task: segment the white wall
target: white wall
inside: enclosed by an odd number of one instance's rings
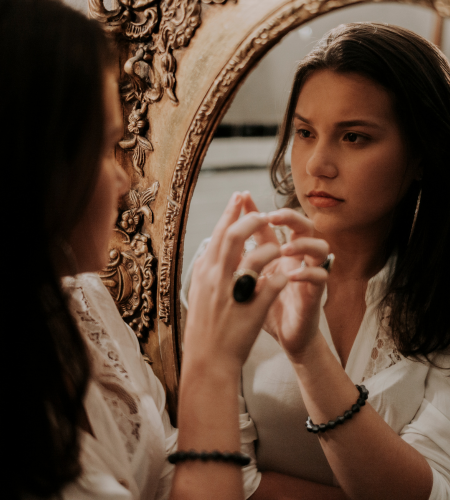
[[[281,121],[294,73],[296,63],[308,53],[316,42],[329,30],[343,23],[363,21],[381,22],[398,25],[409,29],[429,39],[433,36],[436,14],[429,8],[388,3],[360,5],[344,8],[320,17],[288,34],[283,40],[268,53],[246,80],[236,96],[222,123],[233,124],[251,123],[277,124]],[[450,30],[450,20],[445,22],[443,49],[447,56],[450,54],[450,36],[445,36]]]

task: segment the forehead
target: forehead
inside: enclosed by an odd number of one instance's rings
[[[380,120],[390,120],[395,119],[393,100],[389,92],[380,85],[365,76],[354,73],[339,73],[329,70],[319,70],[312,73],[305,82],[300,93],[296,111],[303,117],[312,119],[325,118],[338,121],[367,117]]]

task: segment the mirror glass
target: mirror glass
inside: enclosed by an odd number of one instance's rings
[[[450,57],[450,20],[442,21],[432,9],[422,7],[390,3],[358,5],[341,9],[322,16],[292,31],[263,58],[246,79],[220,124],[210,145],[201,169],[191,203],[186,231],[183,261],[183,278],[198,246],[203,239],[209,237],[229,198],[234,191],[249,190],[261,211],[269,211],[283,204],[281,199],[275,200],[268,169],[275,148],[277,128],[283,116],[297,62],[303,58],[326,32],[342,23],[365,21],[380,22],[402,26],[416,32],[440,46],[446,56]],[[285,162],[290,163],[289,150]]]

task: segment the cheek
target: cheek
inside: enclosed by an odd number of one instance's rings
[[[292,178],[297,195],[301,192],[300,188],[302,181],[306,175],[306,154],[304,151],[300,151],[300,149],[297,145],[297,148],[294,141],[291,156],[291,166]]]
[[[407,168],[407,162],[406,155],[402,147],[380,148],[364,158],[354,166],[352,175],[354,183],[358,185],[358,190],[362,196],[368,196],[375,204],[380,203],[397,203],[409,186],[408,177],[406,174]]]
[[[115,180],[113,175],[112,169],[108,168],[103,168],[99,176],[92,201],[93,201],[92,213],[95,214],[93,218],[97,226],[98,230],[109,235],[111,231],[111,222],[116,212],[117,198],[115,190]]]
[[[346,218],[348,223],[361,227],[379,221],[387,219],[399,203],[406,192],[410,184],[405,173],[407,167],[405,156],[395,149],[388,148],[382,152],[378,152],[353,165],[354,168],[348,170],[348,177],[345,183],[350,189],[347,193],[348,204],[346,210]]]
[[[114,191],[114,186],[109,169],[102,166],[93,192],[85,213],[83,224],[86,229],[85,233],[86,245],[90,244],[92,251],[102,254],[106,252],[113,228],[114,218],[116,211],[116,197]],[[96,257],[100,258],[100,255]]]

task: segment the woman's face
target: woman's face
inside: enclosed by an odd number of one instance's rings
[[[118,96],[118,88],[115,76],[112,72],[107,72],[105,76],[105,88],[104,92],[105,106],[105,141],[98,178],[90,200],[81,218],[73,230],[69,239],[69,243],[73,249],[77,262],[78,272],[87,272],[98,271],[108,263],[108,246],[118,214],[117,210],[119,198],[129,190],[129,180],[127,175],[115,159],[115,146],[123,132],[123,128],[121,108]]]
[[[391,96],[385,89],[368,78],[354,73],[342,74],[327,70],[317,70],[306,80],[299,96],[294,119],[295,134],[291,160],[293,180],[299,201],[307,216],[312,220],[317,231],[324,234],[343,231],[358,233],[377,228],[383,231],[388,228],[394,209],[408,189],[413,179],[418,177],[418,160],[411,159],[396,117]]]

